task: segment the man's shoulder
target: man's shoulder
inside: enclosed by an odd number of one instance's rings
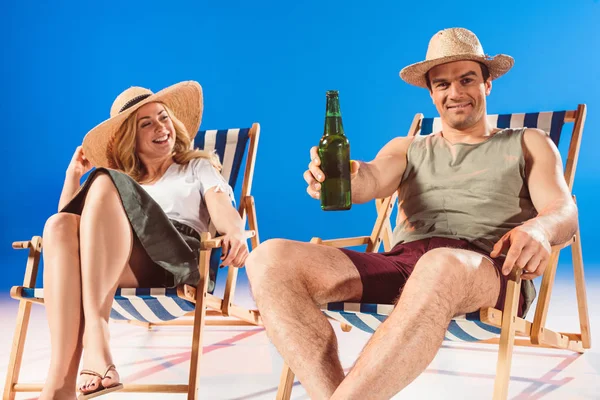
[[[523,144],[527,160],[532,156],[557,155],[558,153],[558,149],[548,134],[543,130],[535,128],[526,128],[523,133]]]

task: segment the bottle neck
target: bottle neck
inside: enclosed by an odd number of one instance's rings
[[[337,135],[344,136],[344,133],[341,115],[339,99],[337,95],[327,96],[326,110],[326,114],[324,132],[324,136]]]

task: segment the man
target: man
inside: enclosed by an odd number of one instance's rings
[[[551,245],[565,242],[575,233],[577,222],[577,210],[563,177],[560,155],[546,134],[536,129],[500,129],[490,126],[486,117],[486,97],[490,94],[493,80],[509,71],[514,60],[506,55],[486,56],[476,36],[465,28],[441,30],[431,39],[425,61],[404,68],[399,75],[407,82],[427,89],[441,117],[442,130],[429,136],[396,138],[386,144],[371,162],[352,162],[352,197],[355,204],[392,195],[399,187],[399,219],[393,235],[394,248],[388,253],[368,254],[307,243],[279,240],[266,241],[250,254],[246,264],[253,293],[270,338],[313,399],[388,399],[405,387],[425,369],[437,352],[452,317],[487,307],[503,308],[507,277],[514,266],[521,268],[529,289],[533,289],[530,280],[542,274],[549,259]],[[335,333],[316,305],[340,301],[396,304],[394,311],[373,335],[350,372],[345,377],[338,357]],[[312,147],[309,168],[304,175],[310,196],[318,199],[320,186],[324,179],[316,149]],[[532,300],[529,290],[521,300],[520,315],[524,314]]]

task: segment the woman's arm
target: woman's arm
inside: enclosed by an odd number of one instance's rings
[[[211,219],[218,232],[223,235],[223,259],[222,264],[237,267],[242,267],[249,253],[247,243],[247,239],[244,228],[244,223],[237,210],[233,206],[229,194],[213,187],[206,191],[204,196]]]
[[[58,211],[60,212],[71,200],[80,186],[81,177],[92,168],[91,163],[86,158],[80,145],[76,150],[67,169],[65,176],[65,179],[59,202]]]

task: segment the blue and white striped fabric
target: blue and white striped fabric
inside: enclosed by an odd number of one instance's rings
[[[491,125],[500,128],[519,128],[524,127],[533,128],[537,128],[542,130],[549,134],[554,143],[558,146],[566,112],[564,111],[529,113],[511,114],[488,115],[488,120]],[[428,135],[432,133],[441,131],[442,127],[440,117],[434,118],[423,118],[421,125],[420,135]]]
[[[155,289],[118,289],[115,295],[111,311],[110,318],[117,320],[135,320],[153,323],[164,321],[169,321],[180,317],[191,311],[196,307],[193,303],[178,297],[176,288],[157,288]]]
[[[194,310],[195,304],[177,296],[177,288],[168,288],[144,289],[140,288],[138,289],[117,289],[111,311],[110,318],[117,320],[135,320],[153,323],[164,321],[169,321],[180,317],[189,312]],[[28,289],[30,288],[23,288],[21,294],[24,299],[44,300],[44,293],[42,288]]]
[[[368,333],[372,334],[379,326],[391,313],[395,305],[379,304],[341,303],[330,303],[321,308],[322,312],[329,317],[343,323],[349,324]],[[480,321],[479,312],[476,312],[456,317],[451,321],[445,336],[445,340],[465,342],[473,342],[500,337],[500,329],[486,324]]]
[[[246,150],[249,137],[249,128],[243,129],[213,130],[200,131],[195,139],[194,145],[199,148],[208,151],[215,151],[218,155],[223,167],[221,172],[232,188],[235,188]]]
[[[221,173],[234,190],[242,167],[248,144],[249,134],[250,128],[239,129],[220,130],[210,130],[200,131],[195,138],[194,145],[198,148],[211,152],[213,151],[218,155],[223,167]],[[219,270],[221,251],[220,249],[214,249],[211,254],[210,265],[210,278],[208,286],[208,292],[212,294],[216,286],[216,281]],[[211,222],[209,230],[212,236],[216,236],[216,229]],[[241,204],[240,199],[236,199],[237,204]]]

